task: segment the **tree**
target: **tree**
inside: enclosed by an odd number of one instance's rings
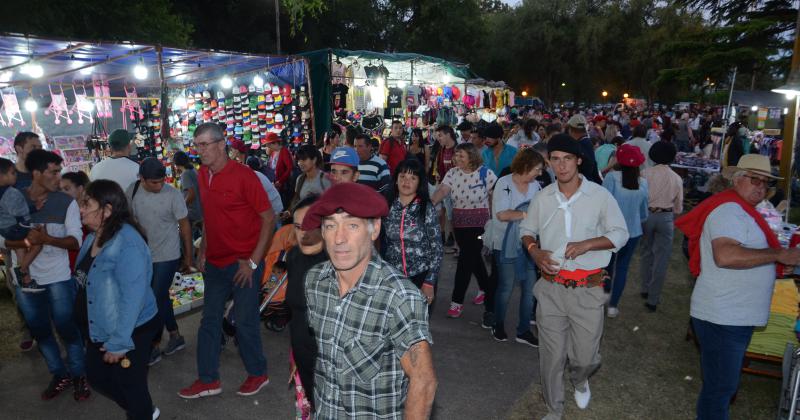
[[[171,3],[167,0],[142,0],[133,2],[122,0],[86,0],[79,2],[67,1],[57,2],[42,0],[4,0],[0,5],[0,23],[4,31],[70,39],[121,41],[136,41],[146,43],[156,43],[178,47],[189,46],[193,28],[179,15],[174,12]]]

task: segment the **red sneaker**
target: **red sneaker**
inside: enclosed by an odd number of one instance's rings
[[[238,395],[247,396],[253,395],[257,393],[265,386],[269,383],[269,379],[267,375],[258,376],[254,376],[250,375],[252,376],[248,376],[237,392]]]
[[[211,383],[203,383],[198,379],[190,386],[181,390],[178,394],[181,398],[190,399],[194,399],[204,397],[217,395],[222,392],[221,384],[219,380],[217,380]]]

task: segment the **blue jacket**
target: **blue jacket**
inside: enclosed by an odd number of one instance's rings
[[[152,262],[150,252],[143,238],[131,225],[125,224],[117,234],[104,245],[96,257],[89,271],[87,281],[87,300],[90,340],[96,343],[103,343],[107,351],[114,353],[125,353],[135,348],[132,335],[134,329],[152,319],[157,313],[157,307],[151,287],[152,273]],[[78,256],[78,263],[90,251],[96,235],[92,233],[85,240]]]
[[[607,174],[602,185],[614,196],[625,219],[627,226],[630,239],[636,237],[643,235],[642,225],[646,220],[649,215],[648,202],[648,185],[644,178],[639,179],[639,190],[631,190],[627,189],[622,186],[622,173],[618,171],[612,171]]]

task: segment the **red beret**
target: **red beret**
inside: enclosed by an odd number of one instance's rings
[[[246,154],[248,151],[248,146],[244,144],[245,143],[240,140],[235,138],[229,138],[229,144],[231,148],[240,152],[241,153]]]
[[[633,145],[627,144],[623,144],[617,149],[616,154],[616,158],[618,163],[623,166],[632,167],[637,167],[644,163],[645,159],[644,155],[638,147]]]
[[[302,225],[302,230],[312,230],[320,227],[323,218],[332,215],[340,209],[352,216],[360,218],[379,218],[388,215],[388,206],[385,198],[370,187],[360,184],[348,182],[334,185],[325,191],[318,201],[313,204],[305,216]]]

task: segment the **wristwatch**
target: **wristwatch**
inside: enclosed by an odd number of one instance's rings
[[[255,270],[258,266],[252,259],[248,259],[248,263],[250,268],[253,270]]]

